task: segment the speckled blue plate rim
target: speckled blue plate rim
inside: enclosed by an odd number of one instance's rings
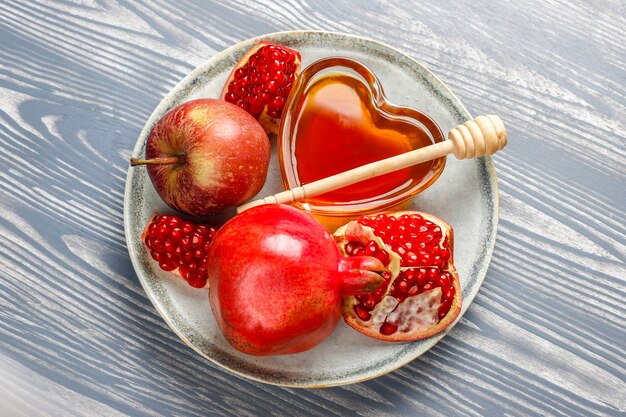
[[[475,297],[486,275],[495,244],[499,211],[499,197],[496,173],[490,157],[478,158],[480,190],[484,201],[488,202],[485,228],[479,261],[473,265],[470,282],[463,289],[463,305],[457,321],[442,332],[421,342],[417,354],[412,343],[407,343],[392,362],[376,363],[357,372],[333,375],[318,379],[295,376],[287,372],[283,373],[244,363],[224,350],[214,348],[192,329],[188,328],[167,297],[161,281],[138,271],[151,271],[153,267],[139,235],[133,235],[133,230],[142,230],[145,219],[141,218],[140,210],[130,210],[131,197],[135,199],[135,206],[141,206],[144,186],[151,186],[150,182],[142,181],[132,168],[128,170],[124,201],[124,219],[125,235],[131,261],[141,284],[153,305],[171,329],[188,345],[208,360],[244,378],[279,386],[302,388],[328,387],[360,382],[384,375],[409,363],[433,346],[447,334],[460,319]],[[417,76],[424,79],[426,86],[438,86],[432,92],[448,103],[455,112],[459,124],[471,119],[471,115],[460,101],[444,83],[416,60],[397,49],[375,40],[343,33],[305,30],[278,32],[262,35],[240,42],[213,56],[182,79],[164,98],[155,109],[147,121],[138,138],[132,155],[142,155],[145,148],[145,139],[156,122],[169,110],[182,102],[192,89],[202,85],[201,81],[222,70],[215,63],[234,65],[240,57],[234,51],[245,51],[261,40],[279,41],[286,37],[307,37],[324,42],[338,37],[368,44],[380,53],[404,55],[415,67]]]

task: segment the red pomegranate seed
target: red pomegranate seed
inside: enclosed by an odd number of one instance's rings
[[[442,287],[442,288],[451,286],[451,278],[449,274],[447,272],[440,275],[438,282],[438,286]]]
[[[363,248],[363,244],[361,242],[355,241],[350,241],[344,246],[344,250],[348,256],[354,256],[354,253],[355,249],[359,248]]]
[[[354,305],[354,310],[357,315],[360,319],[364,321],[368,321],[371,317],[371,315],[367,310],[363,308],[359,305]]]
[[[418,268],[417,271],[416,280],[418,285],[420,286],[424,286],[427,282],[428,277],[427,276],[426,270],[422,268]]]
[[[443,292],[442,298],[445,300],[451,300],[454,298],[455,292],[455,288],[452,286],[447,286]]]
[[[438,312],[438,316],[439,320],[446,316],[450,309],[452,302],[453,301],[449,299],[447,300],[443,300],[439,308]]]
[[[375,298],[369,297],[364,301],[363,305],[367,311],[370,311],[375,308],[376,302]]]
[[[379,330],[381,334],[386,335],[390,335],[396,332],[398,328],[398,327],[387,322],[385,322],[381,325],[380,330]]]

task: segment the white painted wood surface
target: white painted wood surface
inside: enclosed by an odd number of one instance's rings
[[[93,0],[52,2],[3,0],[0,9],[0,416],[257,416],[261,415],[318,416],[501,416],[618,416],[626,413],[626,209],[626,4],[622,1],[472,2],[342,1],[122,1]],[[147,299],[131,267],[124,241],[122,212],[124,184],[130,153],[144,122],[165,93],[197,65],[227,46],[254,35],[289,29],[314,29],[346,32],[378,39],[411,54],[448,84],[473,114],[495,113],[503,117],[511,140],[506,150],[494,158],[500,181],[501,220],[491,268],[478,297],[455,329],[426,355],[389,375],[359,384],[320,390],[285,389],[242,380],[201,359],[169,330]]]

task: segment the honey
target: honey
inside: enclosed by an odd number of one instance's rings
[[[366,164],[432,144],[432,139],[409,119],[390,114],[376,106],[369,87],[362,81],[346,73],[331,73],[312,81],[302,99],[292,137],[295,145],[292,149],[292,161],[300,184],[305,184]],[[336,204],[355,204],[382,198],[421,182],[430,172],[435,162],[429,161],[415,166],[357,183],[310,199],[310,203],[323,205]]]

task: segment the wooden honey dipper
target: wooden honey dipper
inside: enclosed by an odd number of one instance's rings
[[[447,140],[365,165],[325,178],[257,200],[242,205],[237,208],[238,213],[258,205],[267,204],[287,204],[299,201],[335,190],[368,179],[406,168],[427,161],[451,154],[455,155],[457,159],[480,157],[493,154],[504,147],[508,142],[506,130],[503,123],[499,117],[494,115],[481,115],[449,131]]]

